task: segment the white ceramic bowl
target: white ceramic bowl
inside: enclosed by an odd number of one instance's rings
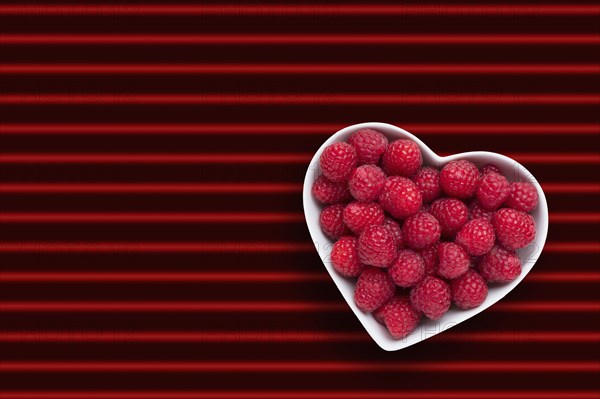
[[[392,351],[402,349],[422,341],[448,329],[476,315],[496,303],[517,286],[531,270],[541,253],[545,243],[548,229],[548,211],[546,199],[541,187],[530,172],[515,160],[499,154],[481,151],[469,152],[443,157],[437,155],[418,138],[403,129],[389,124],[372,122],[353,125],[345,128],[332,135],[317,151],[311,161],[305,177],[303,191],[303,203],[306,222],[317,251],[333,280],[351,309],[376,343],[385,350]],[[320,173],[319,166],[319,159],[324,149],[335,142],[346,141],[351,134],[363,128],[371,128],[382,132],[391,141],[400,138],[407,138],[416,142],[422,151],[424,164],[439,168],[450,161],[461,159],[470,160],[480,167],[488,163],[492,163],[499,167],[510,181],[528,181],[533,183],[537,189],[539,200],[538,206],[532,213],[536,223],[536,237],[533,243],[518,252],[523,268],[521,275],[509,284],[490,285],[488,297],[483,304],[476,308],[468,310],[460,310],[453,306],[440,320],[434,321],[423,318],[418,328],[405,338],[401,340],[394,339],[385,328],[376,321],[371,314],[359,310],[353,299],[355,280],[342,276],[335,271],[330,261],[330,254],[333,242],[324,235],[319,226],[319,217],[322,206],[311,194],[312,183]]]

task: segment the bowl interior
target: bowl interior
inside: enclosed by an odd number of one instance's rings
[[[419,139],[405,130],[389,124],[372,122],[349,126],[332,135],[318,150],[311,161],[305,177],[303,191],[303,202],[306,222],[317,251],[330,275],[349,306],[370,335],[381,348],[390,351],[402,349],[431,337],[456,325],[483,311],[501,299],[521,282],[533,267],[542,251],[546,239],[548,226],[548,212],[546,199],[541,187],[530,172],[516,161],[500,154],[481,151],[469,152],[443,157],[437,155]],[[330,260],[330,254],[333,242],[322,233],[319,224],[319,217],[322,205],[315,200],[311,193],[312,184],[320,173],[318,162],[324,148],[335,142],[346,141],[353,132],[365,128],[375,129],[386,135],[390,141],[400,138],[408,138],[418,143],[423,155],[424,165],[439,167],[454,159],[467,159],[480,167],[488,163],[492,163],[499,167],[510,181],[529,181],[536,187],[540,202],[532,214],[536,224],[536,238],[529,246],[518,251],[523,267],[521,275],[513,281],[506,284],[490,285],[488,296],[483,304],[476,308],[468,310],[460,310],[453,307],[439,320],[435,321],[423,318],[418,328],[402,340],[394,339],[384,326],[380,325],[371,315],[358,309],[353,300],[353,295],[355,280],[341,276],[334,270]]]

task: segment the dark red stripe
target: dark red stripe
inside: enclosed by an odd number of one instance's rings
[[[224,106],[239,105],[318,105],[322,106],[335,105],[362,105],[401,104],[427,106],[440,105],[516,105],[523,106],[556,104],[561,105],[600,105],[600,94],[555,94],[513,93],[465,94],[461,93],[385,94],[336,94],[318,93],[310,94],[300,93],[278,94],[251,93],[161,94],[132,94],[126,93],[104,94],[73,94],[57,93],[33,94],[26,93],[18,94],[7,93],[0,96],[0,104],[28,106],[39,105],[114,105],[123,106],[158,105],[203,104]]]
[[[389,390],[365,391],[333,391],[327,390],[319,391],[184,391],[103,391],[1,391],[0,396],[4,399],[362,399],[366,398],[379,399],[526,399],[598,399],[597,391],[505,391],[501,390],[491,391],[410,391],[406,390],[396,391]]]
[[[277,164],[292,163],[308,163],[314,154],[304,153],[197,153],[193,154],[187,153],[151,153],[147,154],[131,153],[104,153],[98,154],[90,153],[64,154],[54,153],[14,154],[0,153],[0,163],[154,163],[205,163],[215,164],[238,163],[257,163],[264,164],[273,163]],[[594,155],[582,154],[583,159],[589,158]],[[575,156],[570,156],[575,160]]]
[[[493,309],[498,310],[512,312],[512,311],[517,312],[523,311],[524,312],[589,312],[596,313],[600,311],[600,302],[557,302],[547,301],[541,302],[502,302],[494,305]]]
[[[286,124],[264,123],[265,124],[248,123],[230,124],[226,123],[214,124],[81,124],[74,123],[64,124],[36,124],[21,123],[17,124],[0,124],[0,128],[3,134],[142,134],[196,134],[200,135],[207,134],[308,134],[329,135],[344,127],[343,123],[317,124],[308,124],[304,123]],[[505,123],[489,124],[465,123],[461,124],[451,123],[428,124],[402,123],[395,123],[418,135],[459,134],[471,135],[475,134],[546,135],[569,135],[576,134],[593,135],[600,134],[600,124],[509,124]]]
[[[600,332],[576,332],[566,331],[568,332],[554,331],[549,332],[541,331],[517,331],[512,332],[500,331],[483,331],[471,333],[470,332],[462,333],[445,332],[442,334],[436,335],[435,340],[445,342],[464,342],[519,343],[541,343],[564,342],[568,343],[579,342],[598,342],[600,336]]]
[[[262,361],[246,362],[240,361],[214,362],[171,362],[167,361],[155,362],[150,361],[140,362],[131,361],[113,362],[106,361],[68,362],[27,362],[5,361],[0,364],[0,371],[7,372],[42,372],[51,373],[70,372],[74,373],[95,372],[213,372],[270,372],[274,373],[283,372],[394,372],[401,371],[415,373],[443,372],[447,373],[482,372],[490,372],[519,373],[523,372],[596,373],[600,370],[600,363],[584,361],[546,361],[542,362],[528,361],[511,362],[507,361],[488,362],[479,361],[397,362],[348,362],[325,361],[313,362],[303,361],[299,362],[285,361],[278,362]]]
[[[308,163],[313,156],[312,153],[190,153],[78,153],[0,153],[0,163],[107,163],[145,163],[172,164],[187,163],[220,164],[232,163],[285,164]],[[550,164],[589,164],[600,163],[600,154],[592,153],[506,153],[505,155],[523,163]]]
[[[600,213],[588,212],[590,213],[550,213],[550,222],[553,223],[600,223]]]
[[[95,283],[106,282],[163,282],[167,283],[176,282],[275,282],[298,282],[327,281],[331,278],[326,273],[279,272],[190,272],[89,272],[4,272],[0,273],[0,282],[37,282],[41,283],[64,282],[91,282]]]
[[[493,74],[599,74],[600,66],[595,64],[392,64],[236,64],[41,64],[37,64],[4,64],[0,70],[0,74],[143,74],[270,74],[375,74]],[[122,41],[118,38],[116,43],[127,44],[127,40]],[[80,40],[81,36],[74,36],[74,40]],[[2,37],[3,44],[8,38]],[[47,44],[43,39],[40,43]]]
[[[505,153],[503,154],[522,163],[533,164],[591,164],[600,163],[600,154],[596,153],[566,153]],[[443,153],[440,155],[450,155],[452,154]],[[3,158],[0,155],[0,160]]]
[[[542,183],[542,187],[544,192],[548,193],[557,194],[595,194],[600,193],[600,183]]]
[[[0,222],[9,223],[285,223],[304,222],[305,218],[302,213],[245,213],[241,212],[219,213],[180,213],[168,212],[158,213],[92,212],[82,213],[72,212],[68,213],[14,212],[9,213],[3,212],[0,216]],[[550,213],[550,222],[555,223],[565,223],[584,224],[600,222],[600,213],[568,213]]]
[[[522,163],[539,164],[549,163],[550,164],[589,164],[600,163],[600,153],[563,153],[506,153],[505,155],[517,160]]]
[[[596,253],[600,252],[600,242],[547,242],[544,247],[544,251],[552,252],[565,253]]]
[[[180,282],[222,282],[230,283],[259,282],[263,283],[270,282],[276,283],[287,282],[297,283],[302,282],[329,281],[330,277],[325,273],[291,272],[242,272],[238,271],[232,272],[105,272],[90,271],[86,272],[40,272],[36,271],[20,272],[7,272],[3,271],[0,275],[0,282],[6,283],[11,282],[53,283],[57,282],[64,283],[85,283],[126,282],[130,283],[143,282],[163,282],[167,283]],[[535,272],[526,277],[526,282],[549,282],[560,283],[587,282],[591,283],[600,281],[600,274],[595,272]]]
[[[89,194],[98,193],[124,193],[131,194],[164,193],[173,194],[177,193],[220,194],[228,193],[243,194],[278,194],[297,193],[302,190],[302,185],[298,183],[177,183],[7,183],[1,182],[0,187],[0,193],[85,193]]]
[[[221,343],[227,342],[248,343],[260,342],[273,343],[305,342],[310,343],[345,342],[362,342],[371,340],[366,332],[347,332],[291,330],[257,331],[126,331],[111,333],[99,331],[92,332],[85,330],[75,330],[63,331],[59,330],[53,331],[8,331],[0,334],[0,342],[15,343],[115,343],[142,342],[159,343],[157,342],[174,343],[184,342]],[[486,331],[459,333],[448,331],[435,337],[435,342],[536,343],[573,342],[597,342],[600,338],[600,332],[556,332],[534,331],[515,331],[511,332],[490,330]]]
[[[0,222],[21,223],[236,223],[283,223],[304,222],[304,215],[300,213],[245,213],[241,212],[219,213],[215,212],[201,213],[125,213],[98,212],[96,213],[0,213]]]
[[[287,5],[269,4],[250,5],[246,4],[193,5],[187,4],[114,4],[98,3],[82,5],[65,3],[61,4],[14,4],[5,4],[0,7],[0,15],[22,15],[80,17],[106,16],[111,17],[119,16],[172,15],[205,15],[214,16],[219,15],[245,17],[267,17],[304,16],[308,17],[329,16],[355,16],[418,15],[438,17],[462,16],[467,17],[505,17],[509,18],[522,17],[563,15],[582,16],[592,16],[600,14],[600,7],[595,5],[577,4],[562,5],[548,4],[446,4],[417,4],[397,5],[375,4],[371,5],[349,4],[291,4]]]
[[[7,34],[2,36],[1,43],[5,45],[23,45],[32,44],[39,45],[43,44],[48,45],[129,45],[133,44],[142,45],[174,44],[231,45],[254,45],[275,44],[292,45],[296,44],[307,45],[345,45],[368,44],[378,45],[387,44],[410,45],[550,45],[568,44],[591,45],[600,43],[600,35],[588,34],[448,34],[294,34],[206,34],[202,35],[194,34],[177,35],[173,34],[162,35],[150,34],[79,34]],[[276,65],[269,64],[272,69]],[[597,71],[597,64],[593,69]]]
[[[7,302],[0,302],[0,311],[5,312],[322,312],[346,310],[347,306],[343,303],[337,302],[283,301],[275,301],[261,302],[257,301],[229,302],[220,302],[216,301],[202,302],[147,301],[141,302],[112,302],[108,301],[86,302]]]
[[[71,302],[45,301],[41,302],[29,301],[25,302],[9,301],[0,302],[0,309],[4,312],[252,312],[335,312],[347,310],[347,304],[339,302],[290,301],[273,301],[263,302],[257,301],[227,302],[210,301],[206,302],[145,301],[141,302],[116,302],[112,301],[80,302]],[[546,301],[542,302],[503,302],[496,304],[491,308],[496,311],[536,313],[543,312],[571,312],[594,313],[600,311],[600,302],[583,302],[569,301],[565,302]]]
[[[557,283],[564,282],[600,282],[600,272],[545,272],[543,273],[534,273],[528,276],[526,281],[545,282],[553,282]]]
[[[167,193],[171,194],[178,193],[236,193],[240,194],[277,193],[296,193],[302,191],[302,184],[298,183],[7,183],[3,182],[0,186],[0,193],[121,193]],[[600,193],[600,184],[596,183],[543,183],[542,187],[547,194],[593,194]]]
[[[92,241],[82,242],[39,242],[0,242],[0,253],[104,253],[114,253],[118,254],[129,253],[249,253],[290,253],[311,251],[316,248],[312,243],[294,242],[259,242],[230,241],[178,242],[96,242]]]
[[[296,242],[212,242],[208,241],[200,242],[122,242],[92,241],[81,242],[47,241],[16,241],[8,242],[0,242],[0,253],[58,253],[62,252],[69,253],[105,253],[109,252],[122,253],[217,253],[221,252],[225,253],[300,252],[312,251],[316,248],[312,243]],[[565,253],[600,253],[600,242],[547,242],[543,251]]]

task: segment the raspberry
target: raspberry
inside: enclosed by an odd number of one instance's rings
[[[452,298],[455,304],[460,308],[465,310],[476,307],[482,304],[486,298],[488,293],[488,289],[485,281],[475,270],[470,270],[450,283]]]
[[[414,285],[424,277],[425,273],[424,261],[419,254],[411,250],[400,250],[398,253],[397,258],[393,261],[388,270],[391,277],[395,284],[401,287],[410,287]]]
[[[507,199],[510,193],[509,183],[503,175],[493,172],[484,173],[476,193],[476,196],[481,206],[487,210],[495,210]]]
[[[341,182],[347,180],[357,164],[357,156],[354,147],[347,143],[343,142],[337,142],[325,148],[320,158],[320,166],[323,174],[332,181],[337,182]]]
[[[462,201],[452,198],[442,198],[433,202],[430,209],[431,214],[437,219],[440,225],[442,234],[446,237],[453,237],[462,227],[468,220],[468,210],[466,205]]]
[[[372,129],[361,129],[355,133],[348,139],[348,143],[354,147],[356,151],[359,164],[377,164],[382,154],[386,151],[388,144],[388,139],[381,133]]]
[[[439,263],[437,270],[437,274],[442,277],[448,279],[453,279],[458,277],[465,273],[469,269],[471,261],[469,256],[464,249],[455,243],[447,242],[443,242],[438,245]]]
[[[425,268],[425,275],[431,275],[435,273],[437,269],[439,262],[438,248],[439,242],[437,242],[432,245],[420,251],[420,254],[423,259]]]
[[[495,212],[491,211],[488,211],[482,208],[478,201],[475,198],[469,205],[469,215],[470,219],[475,219],[482,218],[490,222],[492,221],[493,213]]]
[[[355,286],[354,297],[355,302],[360,309],[366,312],[373,312],[392,298],[395,292],[395,286],[388,274],[384,271],[374,268],[366,268],[359,277]]]
[[[397,250],[394,237],[390,231],[385,227],[376,225],[368,227],[360,234],[358,245],[358,249],[359,259],[365,264],[378,267],[388,267],[396,256]]]
[[[423,198],[423,202],[429,203],[440,197],[441,193],[441,188],[439,180],[439,172],[435,169],[428,167],[424,167],[417,172],[413,178],[414,182],[421,192]]]
[[[513,250],[525,247],[534,240],[536,233],[534,220],[532,216],[524,212],[509,208],[502,208],[494,213],[492,222],[496,232],[498,240],[503,247],[509,250]]]
[[[383,315],[384,323],[393,337],[397,339],[401,339],[409,335],[417,326],[420,320],[420,314],[412,306],[408,297],[406,296],[394,296],[383,308]]]
[[[422,166],[422,154],[417,144],[410,140],[402,139],[391,142],[382,157],[382,169],[389,175],[411,176]]]
[[[494,246],[491,251],[482,258],[479,264],[479,270],[483,278],[490,283],[504,283],[512,281],[521,274],[521,264],[520,260],[514,251],[509,251],[499,246]]]
[[[345,234],[349,233],[349,230],[343,220],[343,214],[344,206],[340,204],[335,204],[325,207],[321,212],[319,222],[320,222],[320,226],[325,235],[334,240],[338,239]]]
[[[427,276],[412,289],[410,295],[410,300],[414,308],[419,311],[424,313],[427,317],[433,320],[436,320],[442,317],[448,310],[451,304],[451,298],[450,289],[447,283],[435,277]]]
[[[387,303],[378,308],[372,312],[372,314],[375,320],[379,323],[383,325],[385,325],[384,317],[385,307]]]
[[[371,201],[376,200],[385,183],[386,177],[385,173],[378,167],[374,165],[363,165],[356,168],[349,178],[349,190],[354,198],[360,201]]]
[[[465,160],[459,160],[457,161],[452,161],[445,165],[440,172],[440,184],[444,193],[451,197],[454,197],[464,199],[471,197],[475,194],[479,182],[480,174],[475,164]]]
[[[391,232],[395,239],[396,247],[399,249],[404,247],[402,235],[402,231],[399,224],[395,221],[393,219],[389,218],[386,217],[384,221],[383,226],[387,228]]]
[[[481,169],[481,173],[484,174],[489,173],[487,172],[492,172],[500,174],[502,174],[501,170],[495,165],[493,164],[485,164]]]
[[[347,200],[351,199],[350,193],[346,182],[338,183],[332,182],[323,175],[319,175],[314,182],[312,188],[312,194],[317,200],[324,204],[329,204],[347,201]]]
[[[387,178],[379,197],[379,201],[384,209],[397,219],[403,219],[409,216],[416,214],[422,206],[422,196],[418,188],[412,181],[405,177],[397,176],[393,176]]]
[[[526,182],[515,182],[510,185],[510,193],[505,203],[505,206],[524,212],[529,212],[536,208],[538,201],[538,196],[537,191],[533,184]]]
[[[343,214],[343,218],[344,222],[349,229],[356,234],[360,234],[364,229],[372,225],[380,225],[383,223],[385,216],[383,210],[379,204],[372,202],[367,203],[365,202],[353,201],[345,207]]]
[[[358,240],[354,237],[346,236],[339,239],[333,246],[331,253],[331,261],[334,268],[338,273],[348,277],[358,277],[364,268],[364,265],[359,261],[358,252]]]
[[[404,243],[409,247],[415,249],[422,249],[434,243],[440,239],[441,231],[440,225],[436,218],[429,213],[425,212],[420,212],[415,215],[410,217],[405,222],[402,230]]]
[[[490,251],[494,244],[495,240],[494,228],[486,219],[475,219],[466,223],[456,236],[455,242],[463,247],[470,255],[479,256],[484,254]]]

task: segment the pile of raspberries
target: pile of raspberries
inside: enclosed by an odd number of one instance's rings
[[[537,206],[538,198],[536,188],[528,182],[509,182],[497,166],[489,164],[481,168],[466,160],[451,161],[440,169],[423,165],[422,155],[417,143],[407,139],[399,139],[391,142],[381,133],[372,129],[363,129],[354,133],[347,142],[339,142],[326,147],[320,158],[321,173],[314,182],[312,192],[315,198],[325,205],[320,215],[320,225],[324,233],[334,241],[330,261],[337,272],[349,278],[357,278],[354,295],[355,304],[364,312],[371,312],[377,321],[385,325],[395,339],[404,338],[415,329],[423,315],[433,320],[441,318],[449,309],[452,302],[460,309],[471,309],[483,303],[488,293],[488,284],[508,283],[521,274],[521,262],[515,251],[526,246],[534,240],[536,232],[534,220],[529,213]]]

